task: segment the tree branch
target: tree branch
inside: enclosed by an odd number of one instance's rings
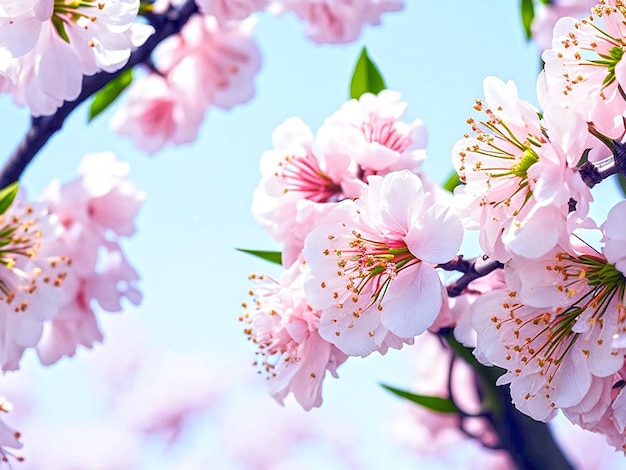
[[[171,7],[164,15],[149,14],[148,19],[155,28],[155,34],[149,37],[144,44],[132,52],[126,65],[115,73],[100,72],[90,76],[84,76],[80,95],[73,101],[66,102],[52,115],[31,118],[31,127],[16,149],[5,164],[0,172],[0,188],[18,180],[25,169],[54,133],[60,130],[65,120],[73,110],[123,72],[149,60],[152,52],[163,40],[179,32],[192,15],[198,11],[196,4],[193,0],[188,0],[178,9]]]
[[[461,254],[452,260],[446,263],[436,266],[447,271],[458,271],[463,273],[463,276],[447,287],[448,297],[454,297],[459,296],[467,287],[473,281],[489,274],[497,269],[501,269],[504,265],[499,261],[491,259],[485,255],[478,257],[471,258],[467,260]]]

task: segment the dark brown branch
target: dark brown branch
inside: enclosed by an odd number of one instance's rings
[[[588,161],[581,165],[579,169],[580,174],[583,181],[589,188],[593,188],[597,184],[601,182],[605,179],[615,174],[620,174],[626,178],[626,144],[613,139],[608,145],[614,155],[595,163],[592,163]]]
[[[178,33],[191,16],[198,11],[194,0],[188,0],[178,9],[171,8],[165,15],[149,15],[148,19],[155,28],[156,32],[146,40],[144,44],[131,53],[129,60],[126,65],[115,73],[101,72],[91,76],[84,76],[81,93],[75,100],[65,103],[52,115],[32,118],[30,128],[26,135],[0,171],[0,188],[18,180],[28,165],[53,134],[60,130],[65,120],[73,110],[123,72],[149,60],[151,54],[158,44],[168,37]]]
[[[448,297],[456,297],[460,295],[472,281],[489,274],[497,269],[503,268],[503,264],[497,260],[493,260],[486,256],[477,257],[466,260],[463,255],[459,255],[449,262],[437,266],[440,268],[449,271],[458,271],[464,274],[463,276],[447,287]]]

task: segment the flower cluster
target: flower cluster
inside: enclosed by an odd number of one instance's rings
[[[99,71],[114,72],[125,65],[133,49],[141,45],[154,30],[150,26],[135,22],[139,9],[140,0],[89,0],[78,2],[63,0],[26,0],[18,2],[5,0],[0,3],[0,76],[10,79],[8,90],[18,104],[27,105],[35,116],[51,114],[66,101],[76,100],[81,90],[83,75],[91,75]]]
[[[364,23],[379,24],[381,13],[402,9],[402,2],[395,0],[377,0],[358,2],[330,1],[301,2],[257,0],[245,1],[222,0],[217,1],[197,0],[200,13],[192,15],[179,33],[163,41],[155,52],[148,74],[138,79],[131,87],[127,102],[118,109],[111,122],[111,128],[120,134],[130,136],[138,147],[152,154],[169,143],[178,144],[193,142],[208,109],[213,106],[225,109],[250,101],[254,93],[254,78],[260,67],[260,53],[252,37],[255,20],[251,15],[266,8],[276,13],[292,11],[307,23],[307,34],[317,42],[349,42],[357,38]]]
[[[143,297],[138,289],[139,275],[127,259],[120,242],[122,237],[129,237],[135,233],[134,219],[145,196],[128,178],[129,164],[120,161],[110,152],[86,155],[79,166],[79,178],[69,183],[63,184],[56,180],[52,181],[44,192],[43,200],[50,212],[56,216],[63,229],[59,239],[65,246],[66,253],[72,258],[73,288],[67,292],[66,297],[57,314],[46,326],[43,336],[37,347],[41,362],[47,365],[55,362],[62,357],[74,355],[77,346],[93,347],[94,342],[103,340],[94,312],[94,301],[103,310],[110,312],[122,311],[121,299],[126,299],[137,306]]]
[[[455,328],[455,338],[473,349],[479,362],[506,370],[496,385],[509,384],[513,403],[519,411],[539,421],[550,421],[560,410],[574,424],[605,435],[613,446],[626,451],[626,237],[623,229],[626,216],[626,201],[612,206],[604,222],[595,219],[591,186],[613,173],[625,174],[626,96],[623,54],[626,49],[626,4],[621,0],[600,0],[586,19],[563,18],[556,22],[551,46],[542,55],[546,65],[537,82],[539,108],[520,98],[515,83],[488,76],[484,82],[484,99],[476,101],[474,109],[482,115],[467,119],[471,130],[452,148],[452,160],[460,181],[452,197],[446,196],[419,173],[426,136],[420,122],[400,122],[404,109],[397,94],[387,90],[350,101],[324,122],[316,135],[298,118],[287,119],[273,134],[274,149],[262,155],[262,180],[254,195],[253,213],[275,240],[285,243],[282,262],[289,271],[298,270],[298,283],[289,284],[289,301],[281,283],[265,288],[245,317],[248,335],[274,362],[261,361],[274,382],[273,395],[281,401],[290,390],[303,407],[320,406],[320,382],[326,370],[334,371],[347,356],[365,356],[410,344],[427,329],[446,337],[448,328]],[[457,254],[464,230],[476,230],[483,255],[471,264]],[[436,268],[461,271],[464,275],[446,288]],[[322,351],[315,360],[307,355],[311,337]],[[306,311],[309,318],[297,330],[292,324],[301,319]],[[306,384],[296,363],[311,373]],[[301,304],[294,308],[294,291]]]
[[[562,18],[555,24],[552,47],[544,52],[545,71],[540,75],[537,86],[541,111],[518,98],[515,85],[492,78],[485,79],[485,102],[478,101],[475,109],[486,112],[485,120],[469,120],[472,131],[456,144],[452,157],[463,185],[454,194],[466,229],[479,231],[480,246],[486,254],[504,264],[504,284],[480,295],[468,309],[476,332],[475,354],[482,362],[506,369],[497,384],[509,384],[514,405],[521,411],[539,421],[551,420],[560,409],[570,421],[588,430],[604,433],[612,445],[626,452],[626,428],[622,394],[626,352],[626,272],[623,229],[626,207],[623,201],[614,206],[602,224],[592,218],[593,200],[583,173],[591,167],[596,176],[624,170],[622,152],[626,106],[622,78],[626,6],[621,0],[601,0],[586,19]],[[599,231],[598,245],[585,241]]]
[[[446,293],[435,267],[455,257],[462,240],[462,225],[457,215],[444,202],[450,197],[417,173],[425,156],[426,133],[421,121],[405,122],[401,120],[406,107],[396,92],[386,90],[377,95],[368,93],[347,102],[323,124],[314,138],[310,129],[298,118],[290,118],[277,128],[273,137],[274,149],[265,153],[261,159],[262,179],[254,195],[253,214],[276,240],[284,242],[283,263],[287,271],[278,282],[255,276],[259,287],[252,292],[256,302],[249,305],[243,318],[249,338],[259,346],[262,359],[257,362],[268,372],[272,394],[281,402],[290,391],[305,409],[321,405],[321,383],[327,369],[335,376],[337,367],[350,356],[366,356],[375,351],[385,354],[389,348],[400,348],[432,325],[439,316],[447,313]]]

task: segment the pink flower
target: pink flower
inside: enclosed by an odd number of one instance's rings
[[[340,149],[345,153],[349,153],[361,168],[382,174],[395,170],[408,169],[416,173],[425,157],[425,149],[427,142],[427,133],[422,121],[418,119],[411,123],[401,121],[408,103],[402,102],[399,92],[389,90],[383,90],[377,95],[366,93],[357,100],[353,99],[344,103],[341,108],[326,120],[318,133],[318,138],[324,148]]]
[[[564,245],[568,242],[572,224],[586,216],[591,195],[578,174],[576,166],[584,153],[586,140],[579,137],[587,135],[587,125],[579,115],[557,105],[548,105],[541,120],[534,106],[518,98],[516,85],[511,81],[505,83],[494,77],[489,77],[484,81],[486,102],[477,101],[476,109],[485,111],[487,120],[476,122],[472,117],[468,120],[475,135],[466,137],[455,144],[452,157],[456,169],[465,185],[458,187],[455,195],[467,229],[480,229],[480,247],[492,258],[505,261],[513,255],[535,258],[543,255],[560,243]],[[571,199],[576,201],[574,213],[570,214]]]
[[[318,226],[306,239],[303,253],[309,267],[305,287],[307,298],[313,307],[322,311],[319,328],[321,337],[334,344],[346,354],[364,356],[376,350],[385,353],[388,347],[399,348],[429,327],[441,311],[446,292],[433,265],[449,261],[456,253],[462,240],[462,229],[459,218],[425,192],[420,177],[405,170],[383,176],[369,176],[369,185],[358,200],[353,202],[357,216],[338,224]]]
[[[180,144],[192,142],[196,139],[199,127],[204,117],[205,107],[199,102],[189,99],[183,91],[172,85],[162,76],[155,74],[151,74],[135,81],[130,89],[127,100],[118,107],[110,122],[111,128],[119,134],[131,137],[137,147],[152,154],[164,147],[168,143]],[[194,79],[191,74],[190,80]]]
[[[259,348],[257,361],[260,371],[266,373],[271,394],[281,405],[288,394],[292,393],[297,402],[307,411],[322,404],[321,388],[327,369],[334,377],[338,377],[336,370],[348,357],[331,344],[320,337],[318,330],[320,312],[309,305],[302,290],[303,276],[300,263],[295,263],[281,278],[278,282],[264,276],[250,276],[258,286],[251,293],[254,299],[250,309],[245,303],[246,313],[239,319],[247,324],[245,332],[250,340]]]
[[[206,15],[212,15],[220,22],[232,20],[244,20],[253,13],[264,10],[268,4],[270,0],[195,0],[201,12]]]
[[[304,237],[314,228],[316,221],[322,222],[334,208],[334,203],[349,197],[356,197],[360,192],[362,183],[358,184],[357,193],[353,192],[353,183],[357,178],[358,169],[347,153],[326,153],[315,148],[311,131],[299,118],[290,118],[276,128],[272,136],[274,149],[264,153],[261,159],[261,167],[262,177],[253,197],[252,211],[255,217],[275,240],[287,243],[286,251],[296,254],[283,264],[290,266],[303,246]]]
[[[143,43],[154,30],[148,25],[134,25],[139,6],[139,0],[109,0],[72,3],[49,0],[27,0],[18,6],[13,2],[0,8],[0,73],[14,80],[13,94],[18,104],[27,104],[35,116],[51,114],[66,100],[74,100],[80,92],[83,74],[91,75],[100,70],[114,72],[125,65],[133,48]]]
[[[211,105],[227,109],[250,100],[254,94],[254,77],[260,67],[260,55],[257,47],[251,38],[254,21],[230,22],[226,25],[218,23],[215,17],[196,14],[191,17],[179,34],[170,37],[162,42],[155,53],[155,60],[159,73],[142,78],[131,85],[128,102],[120,107],[112,118],[111,127],[120,134],[132,137],[137,146],[151,153],[158,151],[168,143],[180,144],[194,141],[207,110]]]
[[[593,15],[580,21],[570,18],[562,18],[555,24],[552,48],[543,53],[549,89],[568,106],[582,114],[587,122],[592,122],[598,131],[612,138],[620,138],[624,132],[623,116],[625,115],[625,103],[619,88],[626,85],[626,61],[621,60],[624,53],[624,46],[621,40],[626,33],[625,14],[621,0],[602,0],[592,10]]]
[[[358,100],[349,100],[321,126],[315,138],[310,129],[298,118],[289,118],[274,131],[272,138],[274,149],[264,153],[261,159],[262,178],[253,196],[252,213],[276,241],[285,242],[284,259],[287,266],[294,262],[302,248],[304,239],[314,227],[325,221],[333,212],[344,210],[334,207],[342,200],[359,196],[367,184],[367,176],[375,174],[383,175],[395,170],[406,169],[416,172],[425,156],[426,131],[419,119],[409,124],[401,121],[406,105],[396,91],[384,90],[379,95],[365,94]]]
[[[260,51],[251,36],[256,22],[253,18],[239,22],[230,22],[226,25],[218,23],[215,17],[196,14],[192,16],[182,29],[180,35],[173,36],[162,42],[156,52],[156,60],[159,71],[166,75],[171,82],[180,89],[186,89],[189,95],[206,106],[214,105],[228,110],[236,105],[248,102],[254,95],[254,78],[261,65]],[[196,74],[195,82],[190,82],[190,73]]]
[[[403,0],[363,0],[358,2],[350,0],[278,0],[274,2],[275,10],[279,12],[292,11],[306,24],[306,35],[316,43],[347,43],[357,39],[364,24],[379,25],[381,14],[391,11],[400,11],[403,7]]]
[[[94,299],[105,311],[117,312],[122,310],[121,300],[125,298],[137,306],[141,301],[141,294],[137,286],[140,277],[126,258],[119,242],[120,236],[130,236],[135,232],[134,219],[145,196],[128,178],[129,165],[116,159],[112,152],[86,155],[79,167],[80,178],[64,185],[54,180],[46,189],[44,197],[52,213],[56,214],[65,229],[62,238],[73,261],[72,271],[76,280],[76,285],[62,307],[58,316],[51,321],[37,347],[42,363],[47,365],[56,362],[61,356],[73,356],[78,343],[90,348],[94,342],[102,339],[93,308]]]
[[[57,241],[61,230],[58,222],[41,207],[21,202],[14,202],[10,209],[0,217],[0,242],[3,247],[0,257],[0,329],[3,333],[0,339],[0,370],[18,370],[20,360],[25,350],[36,345],[42,334],[44,324],[56,316],[62,303],[67,300],[65,280],[68,273],[71,260],[64,251],[65,247]]]
[[[626,317],[623,297],[626,281],[623,275],[598,254],[573,254],[557,250],[546,257],[532,261],[519,260],[507,279],[508,288],[483,294],[473,305],[473,322],[478,334],[477,350],[493,364],[506,369],[507,373],[498,379],[498,384],[510,383],[513,401],[519,410],[538,420],[546,421],[554,416],[558,407],[576,417],[577,422],[588,427],[597,422],[608,404],[602,394],[612,386],[613,376],[624,366],[625,343],[619,339],[626,331]]]

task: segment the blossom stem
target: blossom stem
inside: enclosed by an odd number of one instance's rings
[[[0,171],[0,188],[18,180],[26,168],[45,144],[56,132],[60,130],[66,118],[81,104],[101,89],[109,82],[127,70],[131,69],[137,65],[149,61],[152,51],[165,39],[179,32],[192,15],[199,10],[193,0],[188,0],[178,8],[171,7],[165,14],[161,15],[150,14],[148,19],[155,28],[155,33],[147,39],[145,43],[132,52],[126,65],[122,68],[113,73],[102,72],[89,76],[84,76],[80,95],[74,101],[67,101],[52,115],[36,117],[32,117],[30,128],[16,149]]]
[[[487,275],[497,269],[503,268],[503,264],[496,260],[491,259],[485,255],[468,259],[464,259],[463,255],[459,255],[447,263],[439,264],[438,267],[447,271],[459,271],[464,275],[446,288],[450,297],[457,297],[464,291],[471,282],[479,278]]]

